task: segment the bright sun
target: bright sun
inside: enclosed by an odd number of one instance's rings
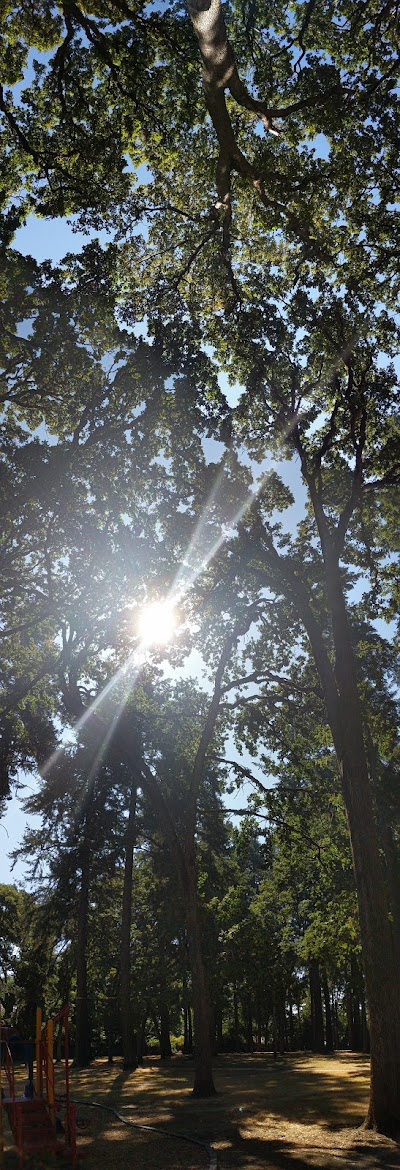
[[[176,618],[173,606],[168,602],[154,602],[147,605],[142,609],[138,622],[138,630],[142,643],[147,646],[159,644],[160,645],[165,644],[171,640],[175,632],[176,626]]]

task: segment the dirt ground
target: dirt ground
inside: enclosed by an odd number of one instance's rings
[[[400,1145],[360,1129],[365,1114],[368,1095],[369,1068],[367,1058],[343,1053],[330,1057],[290,1054],[276,1062],[268,1055],[218,1057],[215,1070],[216,1097],[206,1101],[193,1100],[191,1092],[193,1066],[189,1058],[177,1057],[165,1068],[155,1058],[146,1060],[142,1068],[126,1074],[118,1061],[111,1067],[104,1061],[95,1061],[88,1071],[71,1070],[71,1092],[77,1103],[77,1124],[79,1163],[88,1170],[208,1170],[209,1158],[206,1149],[159,1132],[183,1134],[213,1146],[218,1158],[218,1170],[308,1170],[317,1166],[325,1170],[342,1170],[353,1165],[358,1170],[400,1170]],[[117,1110],[125,1119],[156,1128],[156,1133],[128,1127],[104,1110],[104,1105]],[[5,1129],[5,1170],[12,1170],[16,1166],[7,1125]],[[29,1164],[29,1170],[51,1167],[55,1162],[45,1157]],[[91,1107],[88,1102],[98,1102],[102,1108]]]

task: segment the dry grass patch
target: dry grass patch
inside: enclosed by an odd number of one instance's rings
[[[162,1134],[127,1127],[103,1109],[89,1108],[90,1100],[117,1110],[126,1120],[195,1137],[214,1146],[218,1153],[220,1170],[305,1170],[316,1167],[333,1170],[354,1166],[359,1170],[400,1170],[400,1147],[395,1143],[359,1129],[367,1108],[370,1064],[366,1058],[345,1054],[325,1058],[295,1053],[275,1062],[267,1055],[258,1054],[253,1056],[221,1057],[216,1061],[215,1078],[218,1094],[210,1100],[195,1100],[191,1093],[193,1066],[189,1058],[177,1057],[165,1068],[154,1058],[147,1060],[143,1067],[127,1074],[119,1061],[112,1066],[97,1060],[87,1071],[71,1070],[71,1092],[78,1105],[78,1145],[86,1170],[207,1170],[208,1162],[205,1150]]]

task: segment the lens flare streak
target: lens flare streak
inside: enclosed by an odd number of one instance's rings
[[[225,468],[222,468],[214,484],[192,537],[187,552],[167,597],[163,603],[157,602],[149,606],[149,616],[141,630],[139,625],[140,643],[107,683],[99,694],[74,725],[74,730],[77,735],[96,713],[104,722],[104,736],[99,746],[88,777],[88,781],[94,778],[120,719],[146,657],[146,653],[152,643],[165,643],[172,636],[174,625],[174,608],[184,598],[230,536],[264,487],[271,472],[266,472],[255,487],[248,492],[243,502],[235,512],[221,527],[221,532],[208,549],[204,548],[206,527],[223,486]],[[41,776],[46,777],[65,749],[62,745],[49,758],[41,770]],[[116,692],[121,685],[123,692],[115,708]],[[163,621],[168,630],[168,636],[162,636]],[[198,565],[189,565],[194,558]],[[154,628],[155,623],[158,627],[158,635]],[[153,615],[153,631],[152,629],[151,610]],[[107,704],[112,699],[112,705]]]

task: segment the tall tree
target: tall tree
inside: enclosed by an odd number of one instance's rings
[[[244,359],[240,364],[249,389],[239,408],[248,442],[252,434],[262,449],[267,434],[296,458],[307,495],[306,514],[295,541],[274,526],[270,519],[272,479],[261,480],[259,493],[239,527],[238,542],[231,545],[226,578],[232,583],[232,552],[237,550],[236,588],[251,587],[253,600],[268,591],[287,602],[298,632],[303,627],[314,660],[339,767],[349,826],[359,907],[370,1018],[372,1083],[369,1122],[384,1130],[396,1130],[399,1093],[399,1022],[396,988],[396,958],[380,851],[365,735],[368,715],[363,708],[353,608],[349,598],[351,573],[370,573],[386,588],[387,566],[382,566],[381,536],[384,525],[378,502],[399,479],[394,368],[380,369],[376,363],[377,345],[367,341],[353,349],[349,339],[357,319],[335,299],[318,327],[310,302],[309,338],[301,346],[308,351],[306,366],[293,355],[272,353],[249,336],[250,361],[246,375]],[[264,629],[277,626],[275,614],[272,622],[265,609]],[[253,679],[263,676],[257,660]],[[294,642],[291,654],[294,666],[297,650]]]
[[[152,544],[168,543],[161,584],[171,577],[171,556],[180,555],[207,498],[207,477],[195,457],[182,462],[173,437],[178,418],[200,438],[207,426],[229,446],[219,477],[231,505],[241,486],[240,458],[293,457],[299,467],[310,507],[296,541],[275,528],[274,509],[288,497],[278,479],[263,482],[235,540],[213,561],[222,586],[213,595],[223,614],[226,590],[251,604],[285,596],[297,650],[304,629],[318,673],[347,808],[359,902],[371,1027],[372,1089],[369,1122],[388,1132],[399,1126],[400,1024],[396,993],[396,960],[370,780],[377,748],[364,709],[351,589],[351,575],[371,575],[371,613],[376,616],[377,591],[391,592],[395,506],[385,500],[398,483],[398,435],[392,357],[396,343],[397,252],[398,228],[393,183],[396,161],[396,10],[360,2],[275,4],[269,11],[227,4],[225,19],[219,2],[158,13],[124,3],[81,5],[43,3],[39,22],[30,7],[10,13],[0,51],[3,74],[0,107],[5,162],[3,174],[3,246],[30,210],[49,215],[72,213],[87,230],[105,227],[112,239],[107,249],[94,241],[77,261],[67,260],[55,317],[48,311],[44,352],[36,319],[30,346],[22,343],[27,317],[14,317],[20,328],[4,331],[9,353],[3,367],[10,407],[8,439],[18,438],[17,456],[2,448],[8,478],[39,480],[53,492],[51,517],[38,492],[39,561],[25,531],[11,557],[24,557],[29,571],[9,593],[4,617],[9,626],[13,595],[25,623],[28,591],[34,594],[35,627],[45,578],[45,626],[28,670],[18,631],[6,648],[20,667],[7,673],[4,738],[6,763],[12,763],[23,732],[8,723],[10,710],[22,713],[43,678],[51,677],[51,697],[58,691],[60,667],[65,698],[79,711],[83,692],[104,677],[104,639],[108,648],[116,596],[109,573],[93,573],[99,593],[94,624],[87,615],[83,597],[99,554],[107,567],[127,540],[113,506],[103,520],[104,503],[118,463],[108,409],[117,409],[119,434],[128,420],[131,474],[125,449],[123,507],[132,536],[132,465],[141,445],[140,399],[131,392],[141,359],[170,421],[154,428],[148,412],[145,427],[153,454],[150,492],[146,475],[134,489],[146,535],[145,504],[157,512],[159,526]],[[115,328],[91,351],[87,335],[98,337],[95,315],[100,304],[109,307],[115,295],[119,319],[130,326],[145,317],[154,344],[128,342],[116,372],[104,367],[104,353],[121,352]],[[48,421],[65,445],[49,451],[25,434],[44,421],[36,404],[38,362],[41,366],[39,399],[48,393]],[[245,392],[234,418],[218,389],[209,352]],[[53,395],[58,376],[48,341],[61,325],[63,366],[74,390],[61,389],[68,422]],[[215,480],[202,533],[223,519]],[[182,476],[170,494],[161,450]],[[226,507],[224,535],[236,530],[238,509]],[[76,314],[89,312],[90,325],[65,314],[74,289]],[[44,270],[40,290],[56,290],[58,279]],[[84,446],[86,469],[75,474],[74,457]],[[88,486],[87,464],[99,466],[104,473]],[[24,78],[31,49],[45,53]],[[70,484],[74,501],[63,517]],[[96,291],[89,311],[83,294]],[[254,116],[267,133],[254,134]],[[215,137],[220,148],[215,180]],[[202,57],[206,101],[199,74]],[[74,523],[79,506],[86,520]],[[168,401],[168,378],[176,378]]]

